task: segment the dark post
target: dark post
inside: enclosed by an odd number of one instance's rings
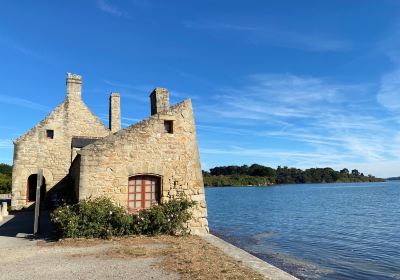
[[[43,181],[43,170],[39,169],[41,170],[38,170],[37,178],[36,197],[35,207],[34,224],[34,231],[33,233],[35,238],[37,238],[39,233],[40,227],[39,228],[40,216],[40,206],[41,196],[40,198],[41,192],[41,188]]]

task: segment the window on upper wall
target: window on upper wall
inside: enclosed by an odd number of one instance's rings
[[[169,120],[165,120],[164,123],[164,131],[167,133],[171,133],[172,135],[173,131],[173,121]]]
[[[54,137],[54,130],[46,130],[46,137],[50,139],[53,139]]]

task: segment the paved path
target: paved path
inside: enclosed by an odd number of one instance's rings
[[[32,280],[53,280],[100,279],[141,279],[145,280],[156,279],[163,279],[170,280],[179,279],[179,274],[169,273],[153,266],[161,260],[155,258],[117,259],[109,259],[104,256],[104,252],[116,246],[112,244],[78,248],[74,247],[66,247],[56,246],[51,243],[44,243],[48,246],[38,245],[36,240],[32,239],[33,223],[33,212],[21,212],[10,216],[0,224],[0,280],[6,279],[21,280],[31,279]],[[40,236],[41,239],[51,239],[51,227],[48,214],[44,213],[42,217],[41,225],[42,231],[47,233]]]
[[[18,246],[26,246],[33,245],[37,244],[33,238],[34,211],[21,211],[19,212],[15,212],[4,218],[4,219],[0,224],[0,249],[9,247]],[[49,240],[50,239],[54,239],[53,232],[53,228],[50,222],[49,212],[45,211],[42,211],[40,219],[40,225],[41,233],[39,237],[41,239]]]

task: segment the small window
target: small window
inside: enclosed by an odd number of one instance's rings
[[[52,139],[54,138],[54,130],[46,130],[46,134],[47,138]]]
[[[171,133],[172,135],[173,131],[173,121],[169,120],[165,120],[164,123],[164,131],[167,133]]]
[[[160,202],[160,178],[155,176],[149,175],[141,175],[137,176],[131,177],[130,176],[128,186],[128,208],[133,211],[136,211],[141,209],[148,208]]]

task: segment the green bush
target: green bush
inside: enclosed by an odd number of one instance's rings
[[[12,182],[11,175],[8,175],[0,173],[0,193],[11,193],[11,184]]]
[[[51,220],[61,238],[77,238],[81,237],[90,238],[110,238],[114,236],[121,236],[137,234],[145,234],[149,235],[164,234],[170,234],[174,235],[187,233],[186,224],[191,217],[189,210],[196,203],[185,200],[173,200],[162,205],[156,205],[148,209],[145,209],[136,214],[128,214],[122,207],[116,206],[109,198],[98,198],[85,200],[73,205],[67,205],[57,208],[51,215]]]
[[[196,204],[194,202],[190,202],[186,200],[171,200],[170,202],[160,205],[156,205],[148,209],[145,209],[139,212],[139,214],[135,216],[141,234],[155,235],[160,234],[171,234],[169,235],[186,234],[187,232],[187,228],[184,224],[191,218],[191,214],[188,210]]]

